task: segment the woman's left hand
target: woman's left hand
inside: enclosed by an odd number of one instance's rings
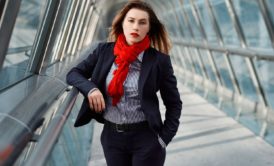
[[[92,108],[95,112],[99,113],[102,112],[105,108],[105,102],[102,94],[99,89],[94,90],[92,93],[91,92],[88,96],[89,103],[91,110]]]

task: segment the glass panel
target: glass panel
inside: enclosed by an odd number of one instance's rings
[[[252,131],[257,135],[259,135],[262,127],[263,125],[263,119],[259,118],[261,117],[256,116],[256,112],[250,112],[251,110],[251,108],[243,108],[245,107],[241,108],[241,115],[239,119],[239,122],[248,128]]]
[[[54,27],[52,31],[51,37],[49,43],[48,53],[49,57],[47,57],[48,63],[46,64],[50,65],[54,63],[59,60],[60,56],[60,54],[58,54],[59,48],[60,50],[60,45],[65,43],[63,43],[66,37],[64,34],[67,33],[69,26],[65,27],[66,22],[67,23],[69,15],[70,10],[72,10],[72,0],[66,0],[68,1],[64,1],[60,4],[61,6],[59,9],[58,15],[56,19],[61,21],[56,21]]]
[[[229,100],[222,100],[222,102],[220,108],[223,112],[224,112],[229,116],[233,118],[236,117],[238,110],[236,109],[238,109],[237,105],[234,105],[236,104],[232,101],[228,99]]]
[[[220,31],[221,31],[224,43],[227,45],[239,47],[240,45],[240,43],[237,34],[233,25],[226,5],[224,1],[225,0],[210,0],[211,3],[213,7],[213,12],[216,18],[217,22],[219,26]]]
[[[199,58],[198,60],[199,57],[196,56],[198,56],[195,50],[194,49],[196,48],[188,48],[189,54],[190,55],[194,65],[196,73],[202,76],[203,76],[202,71],[202,69],[199,62]]]
[[[206,6],[206,1],[202,0],[198,0],[200,1],[197,1],[197,5],[198,11],[199,16],[206,34],[208,42],[210,42],[210,44],[218,44],[217,36],[210,20],[208,8]]]
[[[188,39],[192,39],[192,36],[188,26],[186,25],[188,25],[184,17],[183,17],[184,15],[182,10],[184,9],[180,8],[179,9],[178,11],[177,9],[179,21],[181,23],[180,25],[180,29],[183,33],[185,38]]]
[[[209,90],[207,95],[206,98],[207,101],[217,107],[219,107],[219,103],[218,105],[220,99],[221,99],[216,93],[216,91]]]
[[[190,25],[194,36],[195,40],[199,42],[201,41],[202,37],[199,27],[192,12],[191,7],[190,5],[186,5],[186,7],[184,9],[187,15],[189,22]]]
[[[176,58],[177,63],[176,64],[180,66],[178,67],[186,68],[185,64],[185,60],[184,62],[183,57],[180,49],[178,45],[175,45],[174,48],[174,55]]]
[[[73,55],[75,53],[73,49],[74,46],[76,42],[76,35],[79,29],[79,25],[80,20],[79,17],[81,13],[81,9],[83,2],[84,1],[77,1],[74,7],[72,23],[70,25],[70,29],[68,34],[67,35],[66,43],[65,54]]]
[[[235,8],[237,16],[238,14],[239,21],[242,27],[243,33],[244,33],[247,44],[249,47],[262,48],[270,50],[272,50],[272,48],[270,40],[266,26],[258,5],[256,1],[254,0],[237,0],[233,1]]]
[[[262,60],[258,61],[257,60],[256,67],[258,69],[259,75],[261,82],[261,84],[265,92],[268,103],[269,101],[270,107],[274,108],[274,77],[273,73],[274,69],[274,62],[270,62]]]
[[[184,37],[183,24],[181,16],[182,17],[180,14],[179,9],[178,7],[177,10],[176,9],[174,14],[176,15],[178,28],[177,30],[179,34],[178,35],[177,37]]]
[[[207,52],[208,51],[204,49],[200,49],[199,51],[202,59],[205,66],[205,67],[207,74],[212,81],[215,82],[216,82],[216,75],[214,73],[211,63],[209,59],[210,58]]]
[[[22,0],[19,12],[16,21],[11,38],[9,45],[8,51],[2,68],[0,71],[0,90],[11,85],[12,84],[23,79],[31,74],[27,69],[31,55],[30,56],[30,52],[34,43],[35,38],[38,28],[39,24],[41,21],[44,9],[45,3],[47,1],[33,0],[32,1],[26,0]],[[8,12],[10,11],[5,11]]]
[[[273,147],[274,145],[274,124],[273,123],[269,123],[267,126],[265,138],[266,142],[267,140]]]
[[[174,37],[178,36],[177,33],[178,27],[176,26],[176,22],[173,20],[175,20],[175,16],[171,13],[170,13],[165,16],[165,20],[167,20],[166,25],[168,25],[169,32],[170,36]]]
[[[183,52],[185,53],[185,57],[188,61],[191,67],[191,71],[190,69],[191,72],[195,72],[194,69],[195,69],[193,59],[192,59],[187,47],[183,47],[184,51]]]
[[[274,24],[274,1],[272,0],[266,0],[267,8],[271,18],[272,24],[273,26]]]
[[[186,52],[185,51],[184,47],[180,46],[179,45],[179,49],[180,49],[182,54],[181,55],[180,57],[182,58],[182,62],[183,60],[186,65],[187,70],[192,71],[192,63],[189,59]]]
[[[173,27],[177,38],[181,36],[182,36],[179,26],[180,24],[179,25],[179,20],[175,12],[176,11],[171,11],[169,19],[171,20],[171,17],[173,21],[172,21],[170,25]]]
[[[213,57],[219,72],[223,83],[224,83],[227,88],[233,91],[234,90],[232,81],[228,70],[228,66],[226,62],[225,55],[219,52],[213,52]]]
[[[235,73],[237,79],[242,93],[254,102],[258,100],[255,87],[250,76],[250,73],[244,57],[238,56],[233,56],[235,55],[231,56],[230,55],[231,62],[234,69]]]
[[[91,124],[78,128],[73,127],[74,122],[77,116],[78,111],[80,106],[81,106],[82,98],[77,98],[76,104],[74,106],[70,116],[69,117],[62,131],[57,143],[55,145],[45,165],[50,166],[63,166],[68,165],[87,166],[90,155],[90,149],[92,141],[93,129],[93,122],[91,122]]]
[[[181,65],[179,61],[178,60],[177,55],[178,57],[178,53],[175,51],[177,51],[176,47],[173,47],[173,48],[170,52],[171,59],[173,64],[177,66],[180,66]]]

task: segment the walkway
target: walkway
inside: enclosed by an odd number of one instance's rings
[[[273,158],[274,154],[274,147],[265,142],[261,138],[257,137],[249,130],[231,118],[227,116],[222,112],[202,98],[196,94],[191,92],[189,89],[181,85],[179,85],[180,92],[184,103],[180,127],[176,136],[167,148],[167,156],[165,166],[273,166],[274,162]],[[91,158],[89,166],[104,166],[106,165],[100,142],[100,135],[102,128],[102,124],[95,123],[94,132],[94,136],[92,146]],[[162,110],[165,107],[161,106]]]

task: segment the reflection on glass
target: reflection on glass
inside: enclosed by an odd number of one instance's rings
[[[238,109],[238,108],[232,100],[223,100],[220,107],[221,110],[226,113],[226,115],[230,116],[231,117],[236,117]]]
[[[177,37],[179,36],[178,31],[179,27],[178,29],[177,24],[175,21],[176,19],[175,14],[174,16],[172,12],[168,13],[165,17],[165,20],[169,20],[167,21],[168,25],[169,32],[172,37]]]
[[[175,10],[178,19],[179,29],[178,29],[180,32],[180,37],[184,37],[183,36],[187,39],[191,39],[191,35],[188,28],[187,29],[187,24],[186,24],[182,14],[181,12],[181,8],[177,8],[176,12]]]
[[[252,131],[257,135],[259,135],[262,127],[263,125],[263,120],[257,116],[256,117],[256,113],[244,113],[246,112],[250,112],[250,108],[242,108],[242,113],[239,119],[239,122],[248,128]]]
[[[206,71],[208,76],[209,76],[210,80],[213,80],[211,81],[216,82],[216,77],[213,70],[212,66],[209,59],[210,58],[206,50],[202,49],[199,50],[199,51],[202,59],[205,66]]]
[[[213,57],[216,64],[218,70],[220,74],[221,78],[223,82],[227,88],[233,91],[234,89],[233,85],[228,69],[229,66],[227,64],[225,59],[225,55],[219,52],[213,52]]]
[[[66,36],[68,32],[69,26],[65,26],[68,24],[72,24],[69,21],[69,13],[73,8],[72,0],[67,0],[59,4],[63,7],[60,7],[57,18],[56,19],[60,21],[56,21],[51,33],[51,35],[49,41],[50,44],[48,45],[47,52],[47,59],[45,59],[45,61],[44,65],[47,64],[48,66],[51,65],[59,60],[61,55],[60,50],[62,50],[62,46],[65,42]],[[76,28],[73,29],[76,31]],[[79,19],[81,18],[76,18]]]
[[[187,70],[192,71],[192,64],[191,66],[192,62],[188,57],[188,56],[187,52],[186,52],[184,47],[179,47],[179,48],[181,51],[182,55],[180,56],[184,59],[181,59],[185,62]]]
[[[203,76],[202,71],[202,69],[198,60],[199,57],[198,56],[195,50],[194,49],[196,48],[188,48],[188,51],[189,55],[193,62],[195,69],[196,73],[200,75],[201,76]]]
[[[248,46],[250,47],[259,48],[263,48],[272,50],[272,48],[270,40],[266,26],[258,5],[256,1],[254,0],[234,0],[233,3],[235,7],[236,13],[239,19]]]
[[[234,55],[229,57],[233,66],[235,73],[237,79],[242,93],[250,99],[255,102],[259,99],[257,99],[256,91],[254,85],[250,76],[250,73],[244,57],[238,56],[234,56]]]
[[[269,12],[272,23],[273,26],[274,24],[274,1],[272,0],[266,0],[266,3],[268,11]]]
[[[213,7],[213,12],[216,18],[220,30],[222,34],[223,40],[225,45],[240,47],[239,39],[238,38],[237,34],[233,25],[226,5],[224,0],[210,0],[211,4]]]
[[[207,12],[209,12],[206,7],[206,1],[197,1],[198,11],[199,16],[206,34],[208,42],[210,42],[210,44],[218,44],[217,37],[214,29],[210,21],[209,13]]]
[[[269,142],[273,147],[274,145],[274,124],[273,123],[269,123],[266,130],[265,140]]]
[[[265,60],[260,60],[255,63],[256,65],[257,70],[258,68],[259,75],[261,82],[262,87],[265,92],[267,101],[268,101],[270,107],[274,108],[274,77],[273,73],[274,69],[274,62],[264,61]]]
[[[197,42],[200,42],[202,38],[201,32],[197,23],[194,17],[190,6],[188,4],[184,9],[187,15],[191,29],[193,33],[194,37]]]
[[[27,67],[30,59],[30,51],[32,47],[38,27],[40,20],[41,22],[42,11],[45,1],[35,0],[22,0],[19,12],[16,21],[12,34],[7,54],[2,68],[0,71],[0,90],[22,79],[31,74],[27,71]],[[8,12],[10,11],[5,11]]]
[[[184,60],[184,56],[182,54],[181,50],[177,44],[175,47],[174,45],[174,57],[176,57],[176,59],[177,63],[176,63],[178,66],[186,69],[186,65]]]
[[[178,14],[178,18],[180,23],[181,23],[180,26],[180,30],[183,32],[185,40],[186,39],[190,39],[192,38],[191,33],[187,25],[187,23],[184,17],[183,12],[182,10],[184,9],[180,8],[179,9],[180,10],[177,10]]]
[[[92,141],[93,129],[93,122],[91,122],[91,124],[78,128],[73,127],[74,121],[76,119],[79,107],[80,106],[83,99],[81,98],[77,98],[76,104],[75,104],[71,113],[63,128],[59,138],[57,142],[54,146],[52,151],[47,161],[46,166],[87,166],[90,155],[90,149]]]
[[[178,52],[175,51],[177,51],[176,47],[173,47],[173,48],[170,52],[172,63],[177,66],[181,66],[179,67],[183,66],[181,65],[179,60],[178,62]]]

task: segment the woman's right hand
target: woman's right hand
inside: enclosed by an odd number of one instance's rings
[[[90,108],[94,110],[94,111],[98,113],[102,112],[105,108],[105,102],[102,94],[99,89],[97,89],[95,90],[88,95],[89,104]]]

